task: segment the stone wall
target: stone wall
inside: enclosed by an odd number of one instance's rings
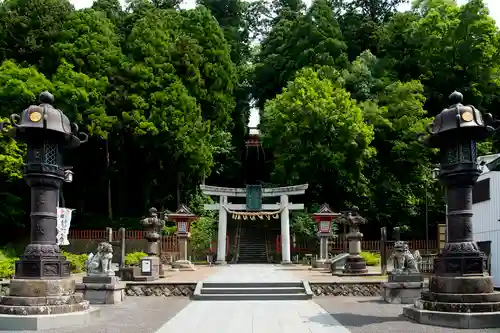
[[[310,286],[315,296],[381,296],[382,287],[380,282],[358,282],[356,283],[310,283]],[[136,284],[127,284],[126,294],[129,296],[190,296],[193,294],[196,284],[142,284],[134,283]]]
[[[128,283],[126,287],[126,296],[163,296],[167,297],[176,296],[191,296],[194,292],[196,285],[195,283],[185,284],[165,284],[167,283],[159,284],[154,284],[150,283],[144,284],[133,283],[135,284]]]
[[[310,283],[311,290],[315,296],[380,296],[382,291],[382,284],[379,282],[359,282],[347,283]]]
[[[310,286],[315,296],[381,296],[382,286],[380,282],[356,282],[354,283],[310,283]],[[159,284],[151,283],[140,283],[135,282],[131,283],[127,283],[125,292],[127,296],[155,296],[174,297],[172,296],[188,297],[192,295],[196,287],[196,283],[188,283],[184,284],[180,283],[163,283]],[[0,295],[6,295],[9,290],[9,286],[8,282],[0,282]]]

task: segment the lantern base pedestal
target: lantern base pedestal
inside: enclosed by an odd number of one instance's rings
[[[140,267],[126,267],[122,268],[117,272],[117,276],[121,278],[122,281],[154,281],[159,279],[162,265],[159,258],[156,256],[148,256],[141,258]]]
[[[403,315],[421,324],[453,328],[464,329],[498,328],[500,324],[500,312],[472,313],[443,312],[426,310],[418,308],[414,305],[403,307]]]
[[[177,269],[181,271],[195,271],[196,269],[194,265],[188,260],[179,260],[173,263],[172,264],[172,268]]]
[[[10,292],[9,296],[0,296],[0,330],[20,331],[25,330],[33,330],[57,328],[68,326],[85,326],[90,324],[95,316],[99,314],[98,309],[92,309],[81,293],[75,293],[75,280],[71,279],[37,280],[33,279],[13,279],[10,283]]]
[[[38,279],[43,280],[48,279],[60,279],[69,278],[71,273],[70,262],[63,256],[59,254],[49,256],[37,255],[33,256],[28,254],[21,256],[21,260],[16,261],[15,266],[15,279]],[[36,251],[41,250],[54,251],[54,247],[52,245],[48,246],[36,244],[29,244],[24,253],[33,249]]]
[[[358,254],[350,254],[346,259],[346,260],[343,272],[344,275],[358,275],[367,274],[368,272],[365,260]]]
[[[330,269],[331,261],[326,259],[320,259],[316,260],[313,260],[311,265],[312,267],[312,269]]]
[[[500,324],[500,292],[494,291],[494,287],[492,278],[486,275],[466,276],[434,276],[429,277],[429,291],[422,292],[421,298],[416,300],[414,305],[404,308],[403,314],[409,318],[423,324],[456,328],[469,328],[473,329],[482,328],[497,328]]]

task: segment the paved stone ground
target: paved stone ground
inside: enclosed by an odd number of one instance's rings
[[[2,333],[104,333],[154,333],[166,322],[176,315],[180,311],[189,304],[190,300],[186,298],[176,297],[169,298],[163,297],[128,297],[124,303],[118,305],[101,307],[101,315],[99,319],[89,326],[76,328],[70,326],[65,328],[61,328],[49,330],[31,331],[0,331]]]
[[[500,333],[500,329],[468,330],[461,330],[421,325],[408,320],[402,316],[402,305],[394,305],[383,303],[378,298],[368,297],[320,297],[306,301],[198,301],[190,302],[187,298],[143,297],[129,297],[123,304],[101,308],[101,318],[91,325],[84,328],[71,327],[60,329],[38,331],[38,333],[218,333],[400,333]],[[298,281],[298,277],[294,272],[279,265],[236,265],[217,268],[205,281],[243,282],[290,281]],[[24,331],[24,333],[35,333],[35,331]]]
[[[175,317],[159,329],[156,333],[182,332],[187,333],[232,333],[236,332],[241,333],[349,333],[349,331],[341,325],[323,309],[311,300],[302,301],[196,301],[191,303]],[[291,272],[283,269],[281,265],[249,264],[220,267],[219,271],[204,281],[221,282],[274,282],[299,281],[300,279]]]
[[[319,306],[312,301],[302,300],[304,301],[197,301],[193,302],[171,320],[159,329],[156,333],[170,333],[174,332],[193,333],[300,333],[351,333]]]
[[[337,321],[348,329],[352,333],[377,333],[381,332],[386,333],[496,333],[500,332],[500,328],[490,329],[456,329],[422,325],[412,322],[401,316],[403,305],[389,304],[382,302],[379,298],[367,297],[318,297],[313,300],[333,316]],[[330,332],[337,332],[333,330]]]
[[[296,281],[300,281],[299,278],[289,271],[283,269],[283,266],[270,264],[240,264],[236,265],[229,265],[220,267],[218,271],[203,281],[212,282],[277,282]]]

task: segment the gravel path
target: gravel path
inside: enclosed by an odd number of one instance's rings
[[[375,297],[319,297],[314,298],[315,302],[332,315],[337,321],[348,329],[352,333],[377,333],[381,332],[386,333],[496,333],[500,332],[500,328],[490,329],[455,329],[423,325],[413,322],[402,316],[402,307],[405,305],[388,304]]]
[[[173,317],[190,303],[189,298],[177,297],[168,298],[164,297],[128,297],[123,304],[101,307],[101,317],[96,322],[89,326],[82,328],[75,328],[68,327],[49,330],[31,331],[16,331],[15,333],[116,333],[155,333],[162,325]],[[0,331],[1,333],[14,333],[12,331]]]

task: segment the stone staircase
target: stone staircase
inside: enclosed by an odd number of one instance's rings
[[[268,263],[268,259],[266,247],[265,230],[263,227],[254,221],[243,221],[242,224],[239,241],[238,256],[237,263]]]
[[[304,281],[296,282],[198,282],[196,289],[192,297],[195,300],[307,300],[312,298],[312,292],[308,283]]]

